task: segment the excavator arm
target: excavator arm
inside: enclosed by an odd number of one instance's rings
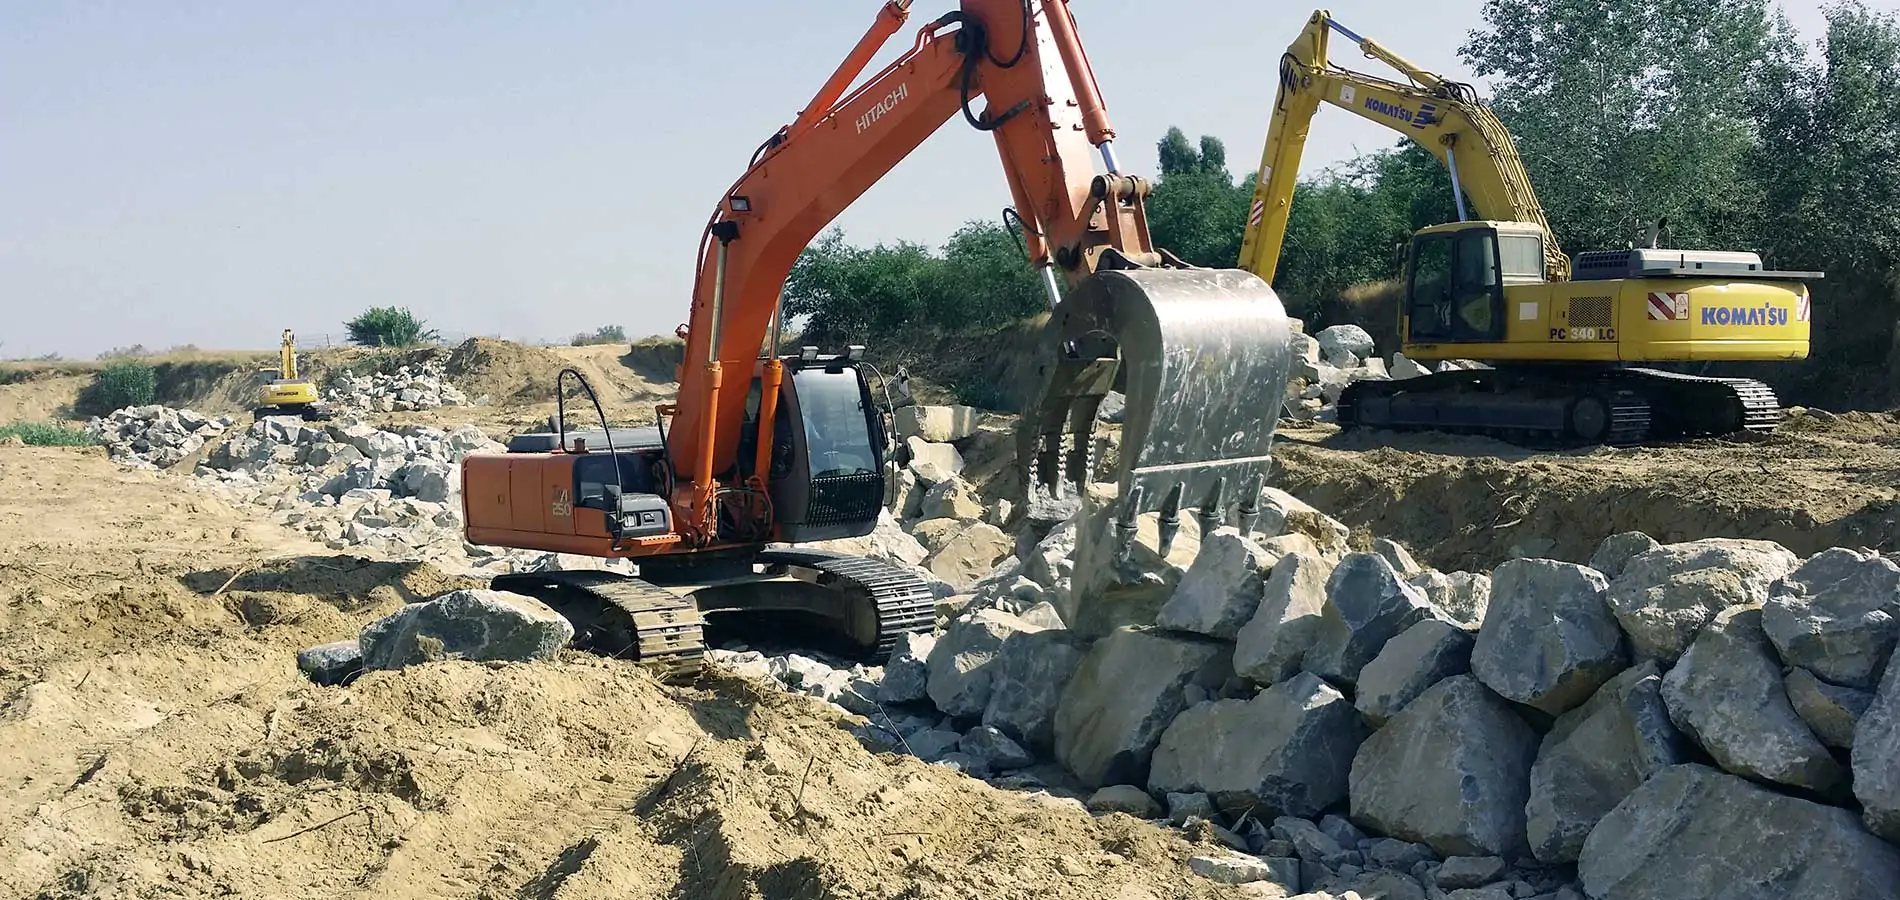
[[[1460,217],[1531,223],[1544,230],[1545,278],[1549,281],[1569,280],[1569,261],[1550,234],[1548,222],[1510,135],[1492,111],[1478,99],[1471,87],[1427,72],[1377,43],[1346,28],[1322,10],[1314,13],[1303,31],[1280,59],[1278,91],[1240,254],[1240,265],[1270,283],[1276,274],[1300,163],[1311,121],[1321,104],[1326,102],[1401,133],[1438,157],[1452,177]],[[1352,42],[1367,57],[1384,63],[1404,75],[1406,83],[1383,79],[1339,67],[1329,61],[1329,42],[1334,33]]]

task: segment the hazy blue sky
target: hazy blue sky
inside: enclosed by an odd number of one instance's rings
[[[614,322],[636,333],[668,332],[685,317],[698,235],[712,206],[759,142],[794,115],[876,14],[880,0],[736,0],[662,3],[274,2],[11,2],[0,4],[0,356],[94,354],[113,345],[270,347],[283,326],[316,337],[372,304],[408,305],[445,332],[550,338]],[[1267,121],[1277,58],[1312,7],[1259,0],[1076,0],[1074,6],[1130,171],[1152,173],[1155,141],[1169,124],[1223,138],[1236,172],[1253,168]],[[995,217],[1008,198],[989,138],[954,120],[839,220],[853,241],[939,241],[966,219]],[[1465,75],[1454,51],[1477,20],[1478,0],[1333,0],[1335,17],[1434,70]],[[1335,111],[1322,114],[1306,159],[1311,170],[1390,143],[1391,133]],[[1819,3],[1783,0],[1804,37],[1820,35]],[[917,0],[912,25],[934,19],[949,3]]]

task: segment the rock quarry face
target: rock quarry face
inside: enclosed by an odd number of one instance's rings
[[[1586,893],[1594,900],[1662,900],[1682,897],[1839,900],[1890,896],[1900,882],[1900,851],[1864,831],[1848,811],[1774,793],[1729,774],[1694,764],[1665,768],[1624,799],[1591,833],[1580,856],[1579,873]]]
[[[1621,630],[1606,601],[1607,580],[1595,570],[1552,560],[1516,559],[1500,565],[1493,574],[1491,604],[1472,653],[1472,672],[1488,687],[1505,698],[1556,716],[1579,705],[1628,663]]]
[[[1455,676],[1428,689],[1366,740],[1353,761],[1350,782],[1352,819],[1361,826],[1402,839],[1424,843],[1442,855],[1513,856],[1528,852],[1525,807],[1528,797],[1529,774],[1537,749],[1537,733],[1504,701],[1471,676]]]
[[[1199,704],[1180,714],[1164,733],[1154,755],[1148,786],[1154,794],[1205,792],[1228,814],[1315,816],[1346,797],[1353,756],[1368,730],[1343,694],[1314,675],[1303,673],[1245,700],[1222,700]]]
[[[1848,775],[1795,712],[1785,692],[1781,665],[1762,629],[1759,603],[1725,610],[1708,625],[1663,681],[1662,697],[1675,724],[1704,748],[1727,771],[1764,781],[1805,789],[1826,795],[1843,793]]]
[[[1845,687],[1873,690],[1900,640],[1900,566],[1874,553],[1835,548],[1816,555],[1774,585],[1762,614],[1762,626],[1784,662],[1802,667],[1823,680]]]
[[[1187,705],[1186,690],[1192,687],[1205,691],[1217,690],[1231,674],[1231,649],[1219,643],[1191,636],[1123,628],[1094,643],[1063,692],[1053,729],[1056,758],[1086,786],[1147,783],[1152,754],[1164,731]]]
[[[1770,585],[1794,569],[1798,562],[1794,554],[1772,541],[1707,539],[1659,547],[1631,556],[1610,586],[1609,602],[1637,657],[1672,663],[1690,646],[1698,631],[1725,608],[1768,599]]]
[[[1543,739],[1530,775],[1530,795],[1527,805],[1528,835],[1535,858],[1546,863],[1576,862],[1587,837],[1600,820],[1651,775],[1689,760],[1689,745],[1671,721],[1661,694],[1661,678],[1655,661],[1649,661],[1616,675],[1580,707],[1565,713]]]

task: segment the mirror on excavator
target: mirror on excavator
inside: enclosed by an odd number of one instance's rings
[[[1153,586],[1153,562],[1171,560],[1184,511],[1195,517],[1196,535],[1231,524],[1250,532],[1271,463],[1271,446],[1290,371],[1292,325],[1272,288],[1252,273],[1234,269],[1155,268],[1104,270],[1079,282],[1052,311],[1035,374],[1042,386],[1018,427],[1018,450],[1027,516],[1045,526],[1073,518],[1077,541],[1070,589],[1057,605],[1065,620],[1083,632],[1097,632],[1141,618],[1116,610],[1106,596],[1119,587]],[[1096,433],[1098,410],[1109,391],[1120,390],[1125,398],[1119,441]]]

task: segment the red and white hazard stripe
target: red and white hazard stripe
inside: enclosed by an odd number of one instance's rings
[[[1668,321],[1674,319],[1674,305],[1668,293],[1650,292],[1647,298],[1647,319],[1654,321]]]
[[[1264,200],[1257,199],[1253,201],[1251,209],[1249,222],[1250,226],[1257,226],[1261,224],[1264,216]]]
[[[1798,298],[1795,313],[1795,320],[1799,322],[1809,322],[1811,314],[1811,301],[1809,296],[1804,294]]]

